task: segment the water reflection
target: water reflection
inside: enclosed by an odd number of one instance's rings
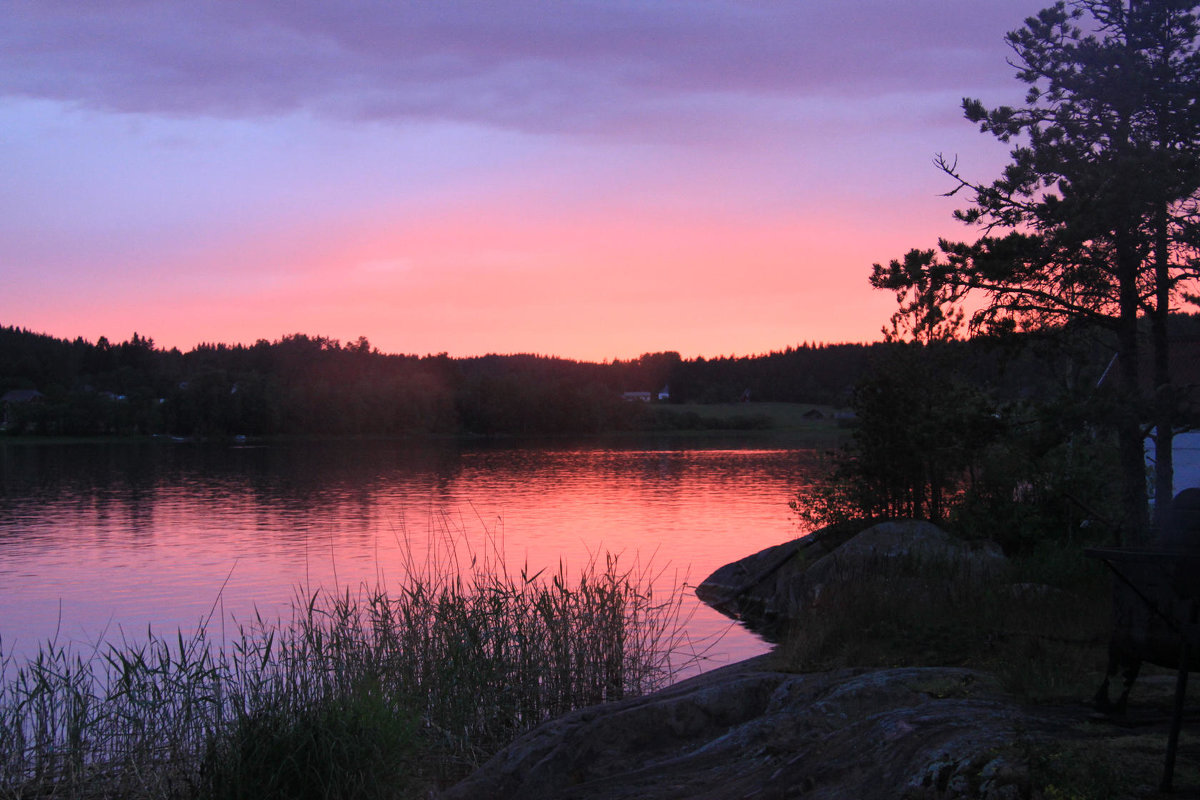
[[[246,619],[257,610],[270,617],[286,613],[297,586],[356,586],[361,582],[402,582],[406,571],[458,544],[463,560],[486,555],[503,560],[510,569],[576,569],[593,557],[619,552],[624,563],[643,562],[662,572],[661,589],[685,580],[695,583],[724,563],[797,535],[786,503],[816,466],[814,451],[708,440],[701,443],[674,441],[654,446],[589,442],[419,446],[398,442],[297,442],[250,447],[153,444],[0,446],[0,631],[6,651],[27,652],[51,636],[87,641],[145,630],[193,626],[215,607],[219,617]],[[763,651],[764,644],[740,629],[728,633],[713,654],[718,663]],[[692,636],[713,637],[729,628],[726,619],[690,602]]]

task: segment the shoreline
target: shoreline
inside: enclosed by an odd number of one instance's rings
[[[1155,799],[1200,794],[1200,741],[1186,729],[1175,767],[1174,794],[1162,795],[1157,788],[1163,769],[1175,676],[1151,669],[1140,681],[1135,725],[1097,715],[1081,694],[1029,697],[1013,689],[1000,666],[924,663],[919,638],[906,641],[913,663],[807,666],[797,663],[790,639],[770,652],[688,678],[646,696],[572,712],[519,738],[442,796],[447,800],[512,800],[531,796],[581,800],[664,800],[688,797],[853,798],[860,800],[1006,800],[1078,797]],[[727,605],[725,613],[740,620],[789,605],[803,594],[806,570],[809,588],[818,588],[824,616],[841,613],[827,597],[837,577],[867,578],[846,563],[864,555],[874,572],[895,570],[880,559],[923,564],[946,543],[920,522],[901,531],[887,522],[856,533],[839,530],[770,548],[726,565],[704,582],[715,589],[703,602],[739,600],[752,585],[761,594],[751,605]],[[998,554],[952,544],[945,552],[977,579],[1001,566]],[[1024,593],[1023,598],[1044,605],[1053,593]],[[789,575],[780,559],[794,561]]]
[[[763,403],[673,404],[663,403],[650,406],[667,414],[696,415],[704,427],[621,430],[548,434],[495,433],[491,434],[470,433],[348,434],[295,433],[258,436],[223,435],[219,436],[175,436],[168,434],[104,434],[93,436],[72,436],[17,434],[0,431],[0,445],[120,443],[190,444],[265,444],[331,441],[335,442],[386,441],[436,444],[521,441],[618,440],[743,437],[750,439],[786,438],[812,442],[812,446],[835,446],[847,433],[847,429],[833,419],[833,407],[806,403]],[[770,421],[770,427],[719,427],[722,421],[736,421],[748,417],[762,417]],[[815,409],[822,415],[821,419],[807,420],[802,415]]]

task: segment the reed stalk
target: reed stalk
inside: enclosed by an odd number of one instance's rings
[[[672,680],[675,652],[682,652],[681,591],[656,595],[653,575],[638,568],[625,569],[614,555],[585,565],[572,580],[563,564],[553,575],[507,572],[501,559],[460,558],[455,550],[449,557],[411,560],[399,589],[362,585],[356,590],[297,590],[289,620],[270,620],[256,614],[225,641],[212,641],[209,624],[190,635],[161,636],[150,630],[140,639],[99,644],[86,651],[51,641],[21,664],[0,646],[0,798],[54,797],[79,798],[404,797],[458,778],[523,731],[573,708],[649,692]]]

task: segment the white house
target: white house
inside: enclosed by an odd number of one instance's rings
[[[1176,494],[1186,488],[1200,488],[1200,430],[1181,433],[1174,433],[1173,441],[1174,490]],[[1149,476],[1153,475],[1155,460],[1154,444],[1151,438],[1147,438],[1145,445],[1146,460]],[[1153,490],[1153,480],[1151,476],[1150,486]]]

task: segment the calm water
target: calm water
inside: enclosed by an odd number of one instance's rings
[[[460,558],[501,552],[508,569],[575,569],[595,554],[620,553],[621,563],[651,565],[661,589],[687,581],[694,585],[719,566],[799,534],[786,503],[817,466],[817,451],[712,440],[688,443],[673,440],[665,445],[587,445],[421,446],[397,442],[309,442],[250,447],[184,444],[0,445],[0,634],[5,652],[27,654],[52,637],[81,644],[139,636],[149,626],[160,633],[192,628],[215,608],[217,617],[246,619],[256,607],[267,616],[286,616],[297,587],[401,584],[408,564],[421,562],[432,547],[441,558],[454,541]],[[708,668],[763,652],[767,645],[694,600],[688,591],[689,633],[695,642],[712,644],[704,664]]]

